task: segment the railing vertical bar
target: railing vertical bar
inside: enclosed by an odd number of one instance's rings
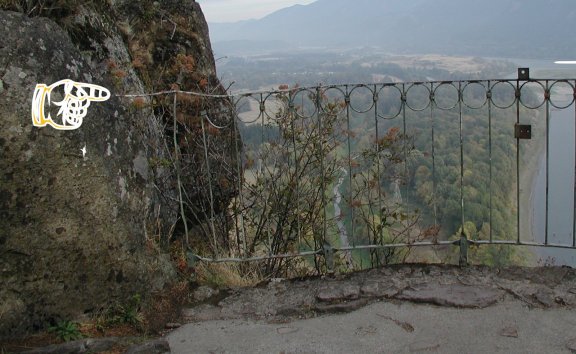
[[[290,120],[291,127],[292,131],[292,140],[295,165],[294,177],[296,200],[296,213],[297,217],[296,220],[298,247],[299,250],[302,244],[301,235],[301,227],[300,200],[300,180],[299,175],[300,171],[299,166],[298,151],[296,139],[296,130],[295,126],[297,117],[295,110],[295,106],[293,100],[294,98],[292,92],[289,92],[288,101],[287,113]]]
[[[458,88],[458,96],[459,118],[459,126],[460,160],[460,199],[461,219],[462,235],[464,235],[465,214],[464,213],[464,151],[463,128],[463,113],[462,106],[461,83],[459,83]]]
[[[493,241],[493,223],[492,225],[493,218],[493,184],[493,167],[492,144],[492,100],[491,83],[489,80],[487,83],[488,91],[486,92],[486,96],[488,107],[488,122],[489,144],[488,148],[489,152],[489,237],[491,244]]]
[[[265,141],[266,115],[265,99],[263,94],[260,92],[259,105],[259,117],[261,117],[261,140],[262,146]],[[271,232],[266,232],[267,236],[267,246],[269,255],[272,255],[273,251],[273,244]],[[264,168],[264,164],[265,162],[263,158],[259,158],[258,165],[258,174],[261,175]],[[265,202],[266,205],[264,207],[266,208],[269,202],[267,199]],[[267,135],[266,138],[270,138]]]
[[[549,162],[550,154],[549,150],[550,144],[549,145],[550,129],[550,102],[548,98],[546,98],[545,112],[546,120],[546,184],[545,191],[546,195],[545,200],[545,245],[548,245],[549,241],[549,179]],[[548,92],[548,81],[546,81],[546,92]]]
[[[174,93],[173,104],[173,136],[175,159],[174,157],[177,180],[179,197],[180,211],[182,219],[184,224],[185,234],[185,239],[186,247],[189,247],[189,232],[185,212],[183,199],[182,192],[181,173],[180,164],[180,152],[178,143],[177,138],[178,131],[177,118],[177,93]]]
[[[462,86],[460,81],[458,87],[458,97],[459,119],[459,129],[460,151],[460,193],[461,215],[461,230],[459,244],[459,265],[462,267],[468,265],[468,235],[466,235],[464,225],[465,227],[464,190],[464,151],[463,128]]]
[[[323,225],[321,233],[321,243],[315,245],[317,250],[320,247],[325,247],[327,244],[327,210],[326,193],[326,189],[324,155],[323,133],[323,129],[321,109],[321,87],[319,84],[316,88],[315,107],[318,122],[318,126],[320,139],[320,149],[321,187],[322,208],[323,212]],[[327,261],[327,266],[329,263]]]
[[[263,95],[262,93],[258,96],[260,96],[259,101],[259,118],[261,118],[261,145],[263,145],[265,141],[265,108],[263,100]],[[259,176],[262,172],[263,166],[264,160],[263,162],[262,156],[259,156],[257,169],[257,173]]]
[[[382,197],[381,174],[381,166],[380,168],[381,161],[379,139],[378,114],[378,105],[379,95],[377,91],[377,87],[378,86],[374,85],[373,98],[374,111],[375,133],[375,143],[377,158],[377,174],[378,182],[377,180],[378,194],[378,214],[382,222]],[[379,238],[382,238],[383,228],[380,227]]]
[[[233,118],[234,131],[232,132],[233,136],[237,164],[236,164],[238,184],[238,197],[235,198],[235,203],[237,206],[235,209],[235,225],[238,241],[242,240],[243,246],[242,248],[238,247],[239,252],[241,252],[240,257],[246,259],[248,251],[247,248],[247,243],[243,209],[244,204],[243,195],[244,197],[243,186],[244,175],[242,168],[242,156],[238,144],[241,143],[241,136],[239,137],[240,141],[238,141],[239,130],[238,121],[239,119],[236,108],[232,109],[234,117]],[[240,222],[240,227],[238,227],[238,218]]]
[[[518,136],[516,139],[516,204],[516,231],[517,235],[516,239],[516,243],[520,244],[521,240],[520,227],[520,206],[521,208],[520,201],[520,139]],[[516,94],[515,92],[516,100],[516,124],[520,124],[520,103],[521,98],[520,85],[520,81],[518,78],[516,81]]]
[[[576,102],[573,102],[574,108],[574,115],[575,127],[574,136],[575,152],[574,150],[575,155],[574,178],[574,194],[573,215],[573,221],[572,236],[573,234],[572,247],[576,249]],[[575,79],[573,90],[574,90],[573,94],[573,98],[576,98],[576,81]]]
[[[407,141],[406,136],[407,138],[407,132],[406,111],[407,93],[405,89],[405,84],[402,85],[403,89],[404,100],[403,109],[403,142],[404,164],[404,179],[403,183],[405,184],[405,193],[402,199],[402,203],[406,208],[408,205],[408,200],[409,202],[408,193],[409,184],[408,181],[408,160]],[[398,186],[398,190],[401,190],[400,186]]]
[[[434,101],[431,97],[430,108],[431,132],[431,143],[432,171],[433,187],[432,194],[433,214],[434,226],[437,226],[438,222],[437,221],[437,204],[436,200],[437,186],[436,165],[435,156],[435,131],[434,108]],[[431,91],[432,95],[434,91],[434,86],[432,83]]]
[[[350,215],[350,238],[352,241],[352,245],[355,246],[356,244],[355,229],[355,207],[354,198],[352,162],[352,147],[351,138],[352,134],[350,122],[350,95],[347,84],[345,87],[346,117],[347,134],[346,132],[348,156],[348,174]]]
[[[207,117],[207,113],[208,112],[204,111],[200,119],[203,139],[204,151],[206,165],[208,178],[207,177],[209,187],[210,217],[210,226],[213,239],[214,255],[215,253],[216,258],[219,258],[218,246],[217,241],[214,220],[215,216],[214,209],[214,200],[212,180],[211,172],[208,153],[208,146],[205,125],[204,121]]]

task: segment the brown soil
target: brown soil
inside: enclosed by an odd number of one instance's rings
[[[60,344],[64,342],[52,333],[46,332],[41,333],[8,340],[0,341],[0,353],[18,353],[55,344]],[[80,324],[80,331],[84,338],[96,338],[113,337],[134,338],[134,341],[139,341],[136,339],[142,336],[134,327],[127,325],[114,326],[103,330],[98,330],[93,323]],[[124,353],[128,346],[128,344],[123,343],[116,346],[111,350],[103,353]]]

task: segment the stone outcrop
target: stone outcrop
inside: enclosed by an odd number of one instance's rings
[[[480,266],[472,266],[465,268],[443,265],[407,264],[388,266],[384,268],[343,275],[335,278],[310,278],[303,281],[292,281],[270,282],[265,286],[235,290],[229,293],[223,292],[213,295],[213,299],[204,299],[194,307],[182,310],[182,318],[188,322],[252,318],[277,323],[285,323],[297,318],[312,318],[320,314],[350,312],[375,302],[394,302],[403,301],[447,307],[473,309],[487,308],[506,301],[518,301],[527,307],[544,309],[555,308],[576,309],[576,269],[565,267],[533,268],[512,267],[499,269]],[[198,289],[199,296],[208,292],[204,289]],[[403,328],[404,323],[397,323]]]
[[[49,345],[49,346],[37,348],[23,352],[26,354],[61,354],[92,353],[97,353],[111,350],[114,346],[118,344],[118,338],[114,337],[108,337],[110,338],[94,339],[82,339],[61,344]]]
[[[5,6],[9,11],[0,11],[0,199],[0,338],[42,328],[58,319],[68,319],[125,301],[136,294],[144,296],[161,289],[175,278],[176,271],[161,246],[177,221],[178,205],[172,158],[173,145],[164,128],[172,118],[166,107],[173,102],[171,97],[146,97],[138,101],[120,95],[170,89],[171,84],[180,85],[180,89],[217,93],[225,92],[217,81],[206,23],[198,4],[192,1],[111,1],[101,0],[80,5],[69,1],[52,1],[53,6],[24,8]],[[107,87],[112,94],[108,101],[92,103],[81,127],[76,130],[62,131],[47,127],[33,127],[31,117],[31,103],[35,85],[39,83],[51,84],[63,78]],[[192,120],[199,111],[210,112],[225,104],[199,100],[178,107],[181,114],[178,124]],[[226,110],[221,109],[212,116],[218,122],[229,120]],[[217,156],[225,156],[233,150],[229,144],[220,144]],[[234,136],[233,129],[223,129],[222,137]],[[197,179],[188,178],[186,187],[191,190]],[[181,160],[185,163],[198,163],[197,159]]]

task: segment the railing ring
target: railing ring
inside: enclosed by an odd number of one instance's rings
[[[319,102],[320,108],[324,114],[329,112],[327,105],[333,103],[331,104],[336,104],[337,110],[334,112],[330,112],[330,114],[340,114],[345,108],[348,103],[349,105],[349,98],[344,90],[343,90],[338,86],[329,86],[321,89],[320,94],[321,96]],[[331,97],[330,92],[335,92],[336,97],[342,95],[341,100],[337,97],[333,98]]]
[[[488,94],[489,91],[485,84],[481,82],[477,81],[470,81],[466,83],[462,89],[462,97],[461,95],[462,102],[465,106],[471,109],[479,109],[485,106],[490,98]],[[466,90],[474,90],[472,85],[477,85],[481,87],[482,88],[483,96],[483,100],[478,106],[470,104],[467,103]],[[470,100],[471,102],[472,100],[473,96]]]
[[[389,115],[384,115],[377,112],[377,116],[382,119],[389,120],[394,119],[398,117],[402,111],[403,102],[402,101],[402,91],[397,84],[385,84],[374,94],[378,96],[378,101],[374,104],[378,106],[378,103],[387,101],[385,95],[383,94],[383,90],[388,89],[393,89],[397,92],[399,96],[397,100],[390,100],[392,101],[396,101],[399,103],[397,112],[393,114]]]
[[[502,80],[496,82],[490,87],[488,92],[490,92],[491,97],[489,97],[490,102],[496,107],[502,109],[506,109],[511,107],[515,104],[517,99],[516,96],[516,88],[511,81],[506,80]],[[502,90],[506,90],[506,87],[509,87],[512,91],[511,90],[512,96],[512,100],[508,105],[505,100],[501,105],[495,100],[495,96],[496,97],[506,96],[494,91]],[[509,86],[504,86],[507,84]]]
[[[288,115],[288,96],[282,93],[276,92],[271,92],[262,99],[261,106],[261,110],[264,115],[271,120],[277,121],[284,118]]]
[[[431,95],[432,91],[431,90],[428,86],[423,83],[418,82],[416,83],[412,83],[405,92],[406,99],[405,103],[407,107],[411,110],[415,112],[423,111],[429,107],[431,103]],[[425,100],[428,100],[427,101],[426,105],[420,108],[421,107],[414,107],[410,105],[410,91],[415,88],[417,88],[418,87],[424,87],[427,92],[425,95]]]
[[[374,98],[377,93],[369,87],[368,86],[363,84],[358,84],[360,85],[355,85],[349,93],[350,101],[350,107],[353,111],[361,114],[369,111],[374,107],[375,103]],[[362,89],[367,90],[371,93],[370,94],[369,96],[373,99],[371,100],[370,99],[370,104],[368,108],[362,109],[356,108],[353,104],[354,100],[352,96],[356,92],[358,92],[362,90]],[[360,97],[364,96],[360,92]]]
[[[442,83],[434,88],[433,88],[432,92],[433,98],[431,95],[430,100],[430,101],[434,101],[436,107],[440,109],[441,110],[450,110],[454,108],[458,105],[458,103],[460,100],[460,93],[458,89],[454,84],[453,82],[442,82]],[[444,107],[440,105],[436,98],[440,95],[438,95],[438,90],[443,89],[441,88],[446,87],[449,89],[451,86],[455,91],[456,89],[456,97],[454,102],[452,106],[448,105]],[[441,97],[447,97],[446,92],[443,94],[439,96]]]
[[[569,101],[567,105],[563,106],[557,105],[559,104],[554,103],[553,97],[553,94],[551,95],[549,101],[552,106],[557,109],[565,109],[569,107],[574,103],[576,94],[576,89],[574,85],[568,81],[566,80],[557,80],[550,86],[549,90],[553,93],[553,90],[554,86],[558,84],[558,85],[565,84],[569,86],[570,90],[570,95],[571,99]]]
[[[316,102],[316,98],[317,92],[311,90],[311,88],[301,88],[295,90],[291,92],[290,96],[290,100],[289,104],[293,104],[292,105],[294,112],[297,117],[306,119],[311,118],[318,112],[318,108]],[[310,107],[310,106],[315,108],[306,116],[306,106]]]
[[[243,123],[248,124],[254,123],[262,119],[263,113],[259,108],[260,106],[262,104],[261,100],[255,97],[251,94],[248,94],[237,97],[239,98],[234,102],[236,109],[236,119]],[[253,109],[253,105],[256,105],[258,108]],[[238,111],[243,109],[247,109],[244,111]]]
[[[546,87],[539,81],[527,81],[522,84],[519,89],[520,91],[520,96],[519,98],[520,104],[526,108],[531,109],[537,109],[541,107],[546,102],[547,96],[546,91]],[[530,90],[534,90],[534,88],[530,89],[529,85],[535,86],[532,84],[534,84],[538,85],[535,87],[540,87],[542,90],[540,97],[542,97],[542,101],[539,104],[535,106],[529,106],[526,101],[525,103],[522,98],[527,96],[526,95],[522,95],[522,91],[525,87],[526,88]]]
[[[227,112],[226,117],[232,116],[235,109],[228,97],[222,97],[220,98],[215,98],[214,101],[219,102],[218,107],[212,109],[208,109],[205,111],[205,117],[208,123],[217,129],[223,129],[228,128],[234,125],[233,120],[225,119],[226,120],[210,118],[210,116],[219,118],[225,112]],[[225,123],[223,124],[217,124],[216,121],[217,120]]]

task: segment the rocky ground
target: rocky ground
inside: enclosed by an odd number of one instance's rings
[[[274,279],[255,288],[218,290],[200,286],[193,294],[195,305],[182,311],[181,324],[170,324],[178,328],[167,333],[163,342],[151,342],[140,348],[134,347],[131,353],[167,353],[169,344],[173,353],[222,352],[303,352],[318,352],[371,351],[381,345],[376,339],[382,330],[390,335],[393,327],[400,331],[396,337],[399,342],[387,352],[456,352],[464,348],[456,344],[463,339],[461,335],[453,336],[449,334],[437,340],[434,331],[444,328],[448,331],[459,330],[459,320],[466,324],[477,323],[478,329],[472,325],[468,331],[481,330],[483,324],[495,339],[490,342],[480,340],[474,349],[519,352],[533,340],[538,340],[539,345],[548,352],[576,352],[576,333],[570,334],[576,323],[576,270],[568,267],[522,268],[460,267],[431,265],[398,265],[347,275],[294,280]],[[343,346],[333,347],[326,343],[338,343],[348,336],[358,339],[362,333],[371,337],[375,347],[355,347],[354,341],[346,340]],[[35,353],[81,353],[81,350],[56,351],[52,348]],[[504,340],[521,340],[512,346]],[[323,327],[325,338],[315,332]],[[554,332],[543,340],[537,336]],[[281,340],[291,336],[290,345]],[[359,345],[369,345],[370,341],[362,340]],[[90,352],[98,352],[97,347],[91,347]],[[464,341],[468,346],[475,341]],[[309,341],[313,334],[316,341]],[[482,347],[491,343],[494,347]]]
[[[313,317],[323,313],[350,312],[375,301],[406,301],[462,308],[484,308],[508,298],[521,301],[530,307],[545,308],[564,307],[573,308],[576,304],[576,270],[568,267],[524,268],[514,268],[498,269],[486,267],[473,267],[463,268],[448,266],[414,265],[390,266],[389,267],[332,278],[326,277],[303,280],[292,280],[274,279],[262,286],[254,288],[219,292],[205,288],[199,288],[194,295],[202,304],[184,311],[183,316],[185,321],[200,321],[243,318],[272,319],[276,321]]]

